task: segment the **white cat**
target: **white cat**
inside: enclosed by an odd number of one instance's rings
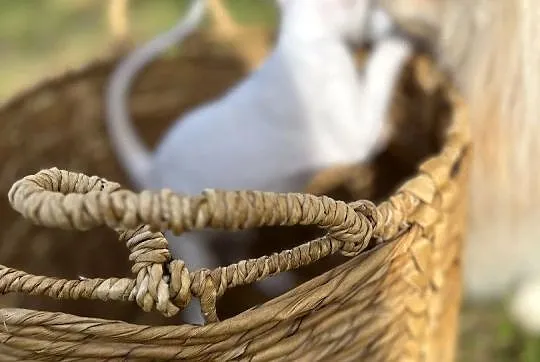
[[[204,10],[203,1],[196,0],[184,21],[170,31],[137,50],[125,60],[111,78],[107,95],[109,130],[117,153],[137,187],[148,189],[169,188],[177,192],[194,195],[206,188],[215,188],[231,190],[250,189],[278,192],[301,192],[316,171],[337,164],[349,164],[367,159],[379,143],[394,84],[403,65],[412,51],[411,44],[398,37],[382,40],[369,60],[363,75],[358,76],[352,52],[346,42],[361,42],[364,38],[372,3],[366,0],[280,0],[281,22],[276,46],[260,68],[224,95],[186,114],[174,124],[153,153],[147,150],[133,129],[126,111],[127,91],[136,73],[157,54],[184,37],[199,23]],[[203,241],[213,233],[204,231],[187,233],[178,237],[168,237],[172,254],[184,260],[190,268],[215,267],[218,263]],[[234,240],[247,235],[235,232]]]

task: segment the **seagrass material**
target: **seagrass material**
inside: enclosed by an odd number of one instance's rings
[[[102,60],[42,83],[12,99],[0,109],[0,161],[3,166],[0,181],[0,192],[10,196],[0,203],[0,291],[4,307],[0,311],[0,359],[35,361],[82,360],[119,360],[388,361],[453,361],[461,290],[460,270],[461,244],[465,228],[469,140],[465,107],[425,57],[418,56],[405,71],[395,98],[390,121],[398,128],[386,150],[369,163],[326,170],[315,178],[305,194],[276,194],[253,191],[223,192],[211,189],[196,197],[183,197],[167,191],[132,193],[107,139],[103,119],[103,87],[117,60]],[[148,143],[153,145],[174,119],[191,108],[222,93],[245,75],[252,64],[237,52],[215,52],[213,37],[207,37],[196,51],[183,53],[153,63],[136,82],[131,99],[131,111],[136,124]],[[172,260],[160,230],[187,231],[204,227],[239,229],[274,225],[280,228],[263,228],[254,258],[211,270],[188,270],[181,260]],[[277,273],[296,268],[306,281],[292,290],[266,302],[249,293],[248,285]],[[199,297],[208,323],[204,326],[182,325],[175,316],[192,297]],[[295,225],[316,226],[320,230],[314,239],[312,229],[288,233]],[[282,252],[260,257],[269,245]],[[341,253],[338,263],[324,264]],[[121,243],[112,229],[121,234]]]

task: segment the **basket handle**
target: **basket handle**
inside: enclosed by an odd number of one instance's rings
[[[116,52],[120,51],[121,52],[129,48],[131,44],[129,23],[128,10],[128,0],[109,0],[107,8],[107,20],[109,26],[109,30],[112,40],[112,44],[111,48]]]
[[[180,196],[166,189],[158,192],[144,191],[138,194],[121,188],[119,184],[97,177],[52,168],[25,177],[14,184],[7,195],[13,208],[26,218],[38,225],[71,230],[87,230],[104,225],[116,230],[128,246],[136,279],[94,279],[74,281],[35,276],[1,266],[2,283],[0,291],[34,293],[38,290],[55,298],[70,298],[79,297],[136,301],[144,311],[156,309],[166,316],[174,315],[188,304],[192,295],[200,298],[202,312],[207,322],[217,322],[216,301],[228,288],[255,282],[276,274],[310,264],[324,257],[339,251],[348,256],[354,256],[366,249],[372,239],[373,231],[381,217],[375,205],[368,201],[359,201],[349,204],[326,197],[295,193],[282,194],[253,191],[228,191],[207,190],[197,197]],[[177,233],[209,227],[219,229],[235,230],[278,225],[316,225],[328,231],[326,235],[286,251],[256,259],[252,259],[212,270],[202,269],[190,273],[182,260],[172,260],[166,239],[159,231],[170,230]],[[35,284],[55,284],[55,288],[38,288]],[[23,276],[35,282],[19,283]],[[6,275],[11,275],[13,283],[6,281]]]
[[[217,36],[220,36],[224,38],[233,38],[236,34],[240,32],[243,26],[236,21],[231,15],[227,7],[223,4],[223,0],[208,0],[208,9],[212,19],[212,28]]]
[[[128,0],[109,0],[107,10],[107,15],[110,33],[115,47],[119,47],[123,49],[130,41],[129,16],[128,17],[129,5]],[[227,7],[223,4],[223,0],[206,0],[208,3],[208,10],[212,20],[212,29],[216,37],[226,40],[231,39],[240,32],[243,26],[236,21],[231,15]]]

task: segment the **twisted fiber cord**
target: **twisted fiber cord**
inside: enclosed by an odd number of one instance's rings
[[[66,348],[70,350],[69,356],[90,356],[110,357],[114,355],[105,355],[92,346],[78,352],[80,347],[89,343],[88,337],[94,336],[96,343],[108,338],[119,338],[118,348],[124,352],[123,356],[142,357],[147,356],[168,358],[186,356],[206,358],[214,357],[221,359],[251,358],[262,346],[252,349],[245,332],[249,325],[250,335],[271,334],[271,339],[278,338],[290,328],[274,318],[268,313],[250,313],[247,317],[240,316],[222,323],[199,327],[187,326],[145,327],[118,322],[72,316],[15,309],[4,309],[5,321],[8,331],[0,337],[12,346],[27,350],[31,337],[34,350],[46,351],[51,355],[66,356]],[[403,185],[395,195],[378,207],[375,231],[376,236],[381,238],[395,236],[396,225],[402,225],[412,219],[421,226],[431,221],[421,219],[427,215],[417,214],[419,210],[433,202],[442,189],[446,189],[452,177],[453,169],[459,165],[469,142],[468,134],[459,125],[459,117],[454,119],[456,127],[449,129],[446,145],[438,156],[431,158],[421,166],[419,175]],[[270,301],[274,311],[298,302],[297,296],[285,295],[278,301]],[[157,348],[156,344],[176,344],[181,343],[183,348]],[[70,343],[63,337],[64,342],[58,342],[58,337],[65,333],[69,333]],[[310,310],[310,304],[295,309]],[[147,345],[146,341],[155,341],[154,347]],[[45,332],[34,331],[35,328],[45,329]],[[383,259],[376,264],[386,265]],[[283,315],[283,320],[287,319],[287,315]],[[144,347],[136,343],[145,343]],[[211,347],[206,343],[209,343],[217,349]],[[318,303],[316,297],[313,303]],[[110,346],[114,349],[118,346]]]
[[[32,343],[32,349],[42,354],[65,356],[68,349],[70,356],[105,357],[121,356],[126,357],[178,358],[210,360],[278,360],[286,355],[279,351],[284,348],[295,351],[306,348],[305,342],[319,340],[333,349],[347,340],[351,343],[355,340],[359,325],[373,327],[373,320],[365,312],[365,303],[352,300],[346,303],[333,314],[331,310],[315,313],[320,316],[324,312],[328,317],[321,324],[311,320],[312,327],[305,325],[291,337],[291,325],[286,321],[280,325],[269,323],[262,332],[259,328],[252,330],[253,325],[249,322],[249,333],[245,333],[247,325],[237,326],[234,331],[237,335],[231,334],[230,326],[227,322],[198,328],[183,326],[155,327],[151,328],[127,325],[121,322],[94,320],[58,314],[56,318],[45,318],[43,312],[36,316],[18,315],[22,323],[12,326],[11,316],[6,321],[9,326],[9,335],[17,337],[10,340],[9,344],[23,348],[26,343]],[[100,334],[97,330],[105,330],[108,337],[112,334],[117,336],[110,339]],[[35,325],[44,330],[28,330],[26,325]],[[102,341],[109,347],[105,351],[98,348]],[[218,331],[222,334],[215,339],[207,334],[215,335]],[[49,332],[51,327],[57,330],[53,335]],[[362,334],[370,335],[366,329],[362,328]],[[272,345],[279,342],[280,348],[276,349]],[[253,336],[259,336],[256,341],[252,340]],[[360,297],[364,299],[369,296],[364,294]],[[98,339],[89,336],[100,335]],[[119,348],[115,348],[113,343],[117,343]],[[339,333],[329,332],[338,329]],[[303,320],[298,320],[295,324],[299,324]],[[197,338],[199,345],[194,345]],[[66,330],[69,334],[66,340]],[[115,354],[109,354],[112,349]],[[180,340],[173,339],[180,336]],[[342,315],[336,320],[338,314]]]
[[[149,340],[137,343],[125,340],[86,338],[64,333],[49,334],[47,330],[33,331],[34,335],[27,333],[24,337],[13,331],[6,332],[0,329],[0,341],[8,336],[10,346],[36,351],[41,355],[48,355],[65,356],[67,350],[71,351],[67,355],[81,357],[141,357],[145,356],[163,359],[168,358],[193,360],[197,358],[204,360],[237,360],[240,356],[245,359],[254,359],[254,355],[260,360],[271,360],[288,355],[282,353],[284,348],[291,351],[305,348],[308,353],[306,343],[321,339],[322,344],[335,344],[345,337],[349,338],[356,333],[359,324],[351,328],[344,322],[351,317],[345,316],[334,328],[341,330],[339,334],[327,332],[327,337],[320,336],[317,331],[303,329],[298,333],[291,335],[290,325],[286,331],[277,335],[272,328],[270,334],[253,341],[249,340],[239,341],[237,336],[230,336],[222,341],[210,341],[196,345],[185,345],[181,342],[165,344],[160,344],[158,340]],[[369,323],[369,320],[359,320],[358,323],[363,322]],[[260,334],[248,333],[253,336],[261,336]],[[225,358],[230,354],[234,358]],[[32,348],[27,348],[30,343]],[[279,342],[279,347],[275,344]]]
[[[74,336],[79,333],[84,334],[93,334],[106,338],[121,339],[128,337],[133,342],[140,342],[159,339],[159,343],[170,343],[181,340],[187,345],[202,343],[211,338],[214,343],[226,334],[245,334],[247,321],[251,331],[256,334],[264,333],[269,329],[278,332],[277,324],[283,322],[287,323],[291,317],[291,313],[286,310],[294,303],[298,311],[309,310],[330,303],[337,306],[342,306],[347,303],[348,298],[343,299],[341,289],[350,290],[360,288],[365,289],[364,283],[378,279],[379,271],[375,275],[372,271],[358,270],[356,260],[352,260],[343,265],[337,278],[331,273],[320,280],[311,281],[298,287],[297,290],[286,293],[264,304],[265,313],[252,313],[248,316],[241,315],[218,324],[212,324],[202,327],[193,328],[188,325],[156,327],[149,329],[143,326],[129,325],[123,322],[113,321],[107,321],[95,318],[85,318],[58,313],[36,313],[20,309],[2,309],[5,320],[11,332],[16,334],[18,329],[27,334],[26,329],[36,326],[64,333],[66,329],[70,329]],[[390,244],[386,244],[381,251],[371,256],[370,260],[373,264],[385,266],[393,249]],[[354,305],[360,308],[370,302],[369,293],[360,295],[353,295]],[[297,295],[311,292],[311,297],[306,297],[300,302]],[[289,333],[290,326],[284,324],[285,333]],[[374,286],[367,286],[368,290]]]
[[[166,344],[182,341],[183,345],[189,345],[208,342],[209,339],[215,344],[226,335],[238,334],[244,336],[247,322],[252,333],[257,334],[266,333],[270,328],[273,332],[280,333],[279,328],[286,334],[290,333],[290,327],[287,323],[291,317],[291,313],[285,310],[295,303],[297,310],[311,310],[324,304],[331,303],[341,310],[348,302],[343,300],[340,289],[360,288],[365,289],[365,282],[378,278],[371,272],[366,272],[357,268],[357,263],[352,260],[344,265],[337,279],[331,274],[318,281],[311,281],[298,287],[297,291],[289,292],[264,304],[265,313],[252,313],[248,316],[241,315],[218,324],[212,324],[202,327],[194,328],[188,325],[155,327],[149,329],[145,326],[131,325],[117,321],[110,321],[94,318],[86,318],[58,313],[36,313],[30,310],[16,309],[3,309],[4,320],[9,327],[10,332],[24,336],[34,327],[47,328],[51,334],[55,331],[62,334],[69,328],[70,334],[74,339],[78,333],[83,340],[85,335],[98,335],[104,338],[121,339],[128,338],[132,342],[143,342],[151,340]],[[387,245],[382,252],[376,253],[371,259],[377,265],[385,265],[393,249]],[[354,305],[361,309],[370,302],[368,293],[360,296],[354,296]],[[312,297],[306,297],[299,305],[298,294],[303,294],[311,291]],[[302,324],[308,327],[317,321]],[[314,290],[321,289],[323,294]],[[286,323],[280,327],[281,321]]]
[[[295,332],[292,339],[289,311],[276,323],[276,312],[282,313],[294,303],[297,309],[306,310],[313,310],[312,306],[302,304],[297,295],[292,295],[275,308],[271,308],[252,316],[236,317],[234,321],[228,320],[222,323],[202,327],[184,326],[149,327],[130,325],[122,322],[83,318],[59,313],[53,314],[11,309],[4,311],[10,335],[17,338],[10,339],[9,344],[21,348],[32,339],[32,348],[46,354],[65,356],[68,349],[70,356],[91,356],[110,357],[115,356],[103,352],[97,348],[102,340],[110,346],[113,341],[119,345],[115,353],[123,352],[122,356],[138,357],[149,356],[156,358],[208,358],[202,360],[225,360],[224,354],[231,353],[238,357],[256,356],[265,360],[276,360],[272,358],[262,358],[261,351],[273,350],[272,345],[278,342],[284,347],[296,349],[302,348],[302,341],[313,340],[312,334],[317,335],[327,329],[338,328],[343,333],[354,332],[363,319],[351,318],[350,313],[362,316],[361,312],[365,307],[369,293],[356,296],[348,302],[342,302],[341,287],[348,291],[351,284],[359,288],[363,279],[358,276],[363,274],[352,261],[347,265],[352,273],[345,280],[333,281],[334,285],[330,287],[326,284],[312,297],[301,298],[307,300],[311,299],[318,306],[329,297],[334,300],[333,305],[340,306],[336,312],[328,309],[315,314],[325,313],[329,317],[321,324],[313,320],[305,324],[301,318],[296,322],[298,329],[303,323],[302,331]],[[330,334],[324,341],[328,343],[339,338],[339,335]],[[380,261],[383,262],[393,248],[387,248]],[[372,280],[373,276],[367,275],[368,280]],[[259,336],[256,341],[252,341],[254,336]]]
[[[0,323],[1,336],[0,340],[18,348],[21,353],[25,350],[34,350],[25,356],[35,358],[41,350],[45,350],[51,345],[51,341],[73,341],[55,346],[57,356],[64,356],[67,351],[73,351],[90,338],[106,338],[112,336],[128,342],[141,341],[155,341],[155,343],[180,343],[177,339],[185,339],[187,344],[208,342],[212,344],[228,338],[231,326],[235,326],[234,333],[240,333],[241,326],[249,326],[250,335],[276,327],[276,322],[261,326],[264,320],[269,320],[269,316],[256,316],[255,321],[235,318],[234,324],[222,323],[200,327],[183,326],[151,328],[103,320],[93,320],[60,314],[12,309],[3,309],[5,327]],[[468,139],[459,123],[454,120],[453,130],[448,134],[446,145],[440,155],[424,163],[420,169],[420,174],[401,188],[399,192],[378,207],[377,214],[377,221],[374,232],[376,237],[387,240],[393,236],[400,225],[409,220],[419,204],[432,202],[437,189],[448,181],[447,176],[458,162],[461,154]],[[132,252],[130,257],[134,262],[133,269],[138,272],[154,264],[153,258],[158,258],[157,250],[164,250],[152,245],[166,242],[157,237],[147,228],[147,235],[139,240],[133,237],[135,233],[125,235],[133,244],[130,249],[137,249],[138,253]],[[135,279],[107,279],[111,285],[101,288],[106,297],[113,289],[128,291],[111,298],[117,300],[134,300],[131,292],[137,288]],[[5,291],[4,285],[20,284],[21,280],[4,283],[4,277],[0,275],[0,291]],[[121,280],[125,280],[136,285],[123,287],[114,284]],[[145,357],[145,351],[137,352],[133,351],[125,355]],[[14,339],[13,334],[24,333],[25,339]],[[93,356],[110,357],[96,350]],[[167,273],[163,274],[157,280],[172,278]],[[256,333],[251,329],[254,323],[260,323]],[[162,259],[169,257],[166,249],[161,255]],[[90,279],[82,282],[88,284],[81,289],[88,290]],[[43,360],[58,360],[53,357],[48,358],[40,354]],[[22,290],[19,286],[9,291]],[[39,341],[39,346],[34,345],[32,341]],[[173,268],[171,261],[166,267]],[[230,348],[237,354],[234,345]],[[230,339],[239,340],[237,335]],[[209,274],[214,278],[214,270]],[[52,331],[56,331],[57,335],[51,335]],[[70,356],[74,356],[75,352],[69,352]],[[191,279],[194,273],[188,273]],[[66,294],[67,298],[75,297]],[[237,348],[245,348],[243,344]],[[174,300],[172,292],[170,299]],[[76,335],[74,331],[81,331]]]
[[[135,300],[146,312],[154,308],[166,315],[174,315],[189,302],[191,295],[199,296],[205,303],[208,320],[217,320],[215,313],[215,300],[229,287],[250,283],[280,272],[303,266],[339,250],[348,255],[353,255],[364,249],[371,233],[370,223],[374,224],[376,237],[387,241],[397,233],[420,203],[431,203],[437,190],[449,179],[452,168],[459,162],[464,147],[468,142],[463,107],[457,107],[453,125],[448,132],[446,145],[440,155],[429,160],[421,166],[419,175],[408,182],[395,195],[375,209],[372,204],[361,201],[347,205],[329,199],[300,194],[278,195],[253,192],[226,193],[208,190],[202,197],[183,198],[170,192],[134,194],[120,189],[120,185],[98,178],[51,169],[25,178],[14,185],[9,194],[10,201],[18,211],[35,222],[47,226],[84,230],[104,224],[117,229],[127,241],[136,281],[115,278],[72,281],[35,276],[1,266],[0,288],[4,293],[21,291],[32,294],[42,294],[58,298],[76,298],[81,297],[105,300]],[[286,225],[317,223],[322,226],[329,226],[334,237],[325,237],[273,255],[245,261],[211,271],[205,270],[189,273],[182,261],[171,261],[166,241],[161,233],[154,233],[146,226],[129,231],[118,227],[122,225],[132,228],[142,222],[161,229],[169,227],[179,231],[208,226],[238,228],[277,224]],[[355,224],[354,220],[366,215],[371,223],[361,222]],[[365,236],[354,243],[354,232]],[[249,214],[254,210],[258,212],[257,218]],[[172,202],[166,203],[170,195],[174,196]],[[227,213],[228,205],[235,213]]]
[[[4,291],[24,291],[32,294],[41,293],[58,298],[97,297],[101,299],[134,300],[147,312],[154,308],[170,317],[187,305],[192,294],[200,298],[206,321],[217,321],[216,300],[229,287],[253,282],[274,274],[308,264],[340,249],[345,255],[353,256],[365,249],[370,241],[377,214],[375,206],[368,202],[356,202],[353,207],[326,197],[298,194],[279,194],[256,192],[227,192],[208,190],[198,197],[183,197],[166,190],[156,193],[147,191],[137,194],[121,189],[119,185],[100,178],[50,168],[26,177],[14,184],[8,195],[11,205],[24,216],[39,225],[69,229],[85,230],[102,225],[116,229],[126,241],[131,252],[130,259],[134,262],[133,271],[137,276],[135,285],[127,280],[101,280],[69,281],[35,276],[3,267],[2,272],[5,277],[0,285]],[[245,261],[212,271],[204,269],[189,273],[183,261],[171,259],[165,238],[154,230],[170,229],[176,233],[208,227],[234,230],[267,225],[312,225],[313,223],[329,230],[328,235],[281,253]],[[113,284],[123,289],[113,288],[109,294],[102,291]]]

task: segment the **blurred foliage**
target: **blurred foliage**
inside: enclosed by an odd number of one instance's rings
[[[78,65],[103,53],[111,42],[107,21],[107,0],[0,0],[0,80],[0,102],[15,91],[30,85],[44,75],[56,74],[66,67]],[[189,0],[130,0],[129,5],[129,19],[131,34],[135,41],[143,41],[171,27],[188,6]],[[272,24],[275,19],[273,0],[226,0],[236,19],[241,22],[263,22]]]
[[[459,353],[457,361],[464,362],[540,362],[540,336],[535,337],[528,335],[514,325],[510,320],[505,310],[504,303],[495,303],[473,304],[465,303],[461,315],[461,329]]]
[[[77,66],[107,51],[111,40],[109,33],[106,15],[108,0],[0,0],[0,101],[22,88],[27,87],[45,76],[53,76],[67,67]],[[473,362],[533,362],[540,361],[540,340],[523,334],[510,323],[501,305],[468,305],[464,307],[461,319],[461,339],[458,361]],[[134,40],[143,41],[169,28],[175,22],[188,4],[188,0],[130,0],[129,11],[130,26]],[[235,18],[241,22],[264,22],[271,25],[276,21],[273,0],[225,0]]]

